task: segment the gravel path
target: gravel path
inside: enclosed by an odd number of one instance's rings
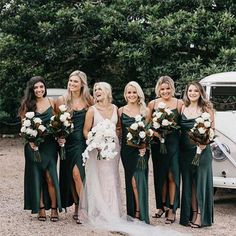
[[[23,182],[24,168],[23,145],[23,141],[18,138],[0,138],[0,192],[0,235],[14,235],[18,236],[35,235],[68,235],[72,236],[76,235],[85,236],[108,236],[125,235],[115,232],[99,231],[87,228],[83,225],[79,226],[72,220],[73,208],[69,208],[67,213],[60,213],[60,222],[52,223],[49,219],[45,222],[40,222],[36,219],[36,215],[31,215],[29,211],[23,211]],[[151,219],[151,223],[154,225],[159,225],[168,229],[168,227],[176,231],[190,233],[197,236],[210,235],[208,236],[221,235],[225,235],[236,236],[235,224],[236,220],[236,192],[221,190],[217,192],[215,199],[215,224],[211,227],[199,229],[192,229],[188,227],[184,227],[178,224],[179,216],[179,210],[177,213],[177,221],[173,224],[169,226],[164,224],[164,218],[156,220]],[[150,190],[149,196],[150,198],[150,214],[154,213],[154,193],[152,177],[152,170],[150,167],[150,179],[149,178]],[[124,179],[122,166],[120,166],[122,189],[122,196],[123,202],[125,202],[124,195]],[[125,210],[125,206],[123,203],[123,210]],[[47,212],[48,216],[51,212]]]

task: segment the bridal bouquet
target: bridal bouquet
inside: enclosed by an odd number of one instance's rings
[[[25,118],[22,121],[22,126],[20,132],[21,132],[21,136],[24,137],[27,142],[31,142],[34,143],[36,147],[34,149],[34,161],[39,162],[41,162],[41,159],[38,147],[39,147],[40,143],[42,143],[46,134],[47,133],[46,128],[42,123],[42,121],[40,118],[36,117],[34,112],[28,112],[25,114]]]
[[[160,153],[165,154],[167,153],[167,149],[165,144],[165,140],[167,135],[173,132],[173,130],[179,129],[179,127],[175,121],[174,118],[174,113],[168,108],[167,108],[165,103],[161,102],[158,104],[158,108],[153,112],[152,119],[152,128],[159,133],[161,137],[160,140]]]
[[[96,126],[92,128],[90,132],[88,134],[88,138],[86,141],[87,147],[82,155],[83,157],[83,166],[89,158],[89,152],[95,149],[97,149],[98,153],[97,159],[100,160],[109,160],[114,158],[117,154],[115,150],[116,146],[115,141],[116,136],[117,138],[116,131],[116,127],[110,120],[106,119],[97,124]]]
[[[74,125],[73,125],[70,113],[66,112],[67,111],[67,107],[64,105],[60,105],[59,108],[59,112],[55,115],[51,117],[49,127],[49,131],[56,139],[69,137],[68,136],[69,134],[73,132]],[[61,160],[65,160],[66,159],[65,152],[65,148],[64,144],[60,146],[60,156]]]
[[[210,114],[206,112],[203,112],[201,116],[195,119],[195,123],[193,128],[188,133],[190,138],[193,142],[197,144],[206,145],[212,142],[215,136],[214,135],[214,131],[211,127],[211,123]],[[200,157],[202,150],[199,146],[197,146],[197,149],[196,154],[192,161],[192,165],[199,166]]]

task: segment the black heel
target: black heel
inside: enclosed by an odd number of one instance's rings
[[[73,218],[73,219],[77,221],[78,219],[79,221],[78,217],[78,213],[74,213]],[[75,207],[78,207],[78,202],[73,203],[75,204]],[[78,210],[77,209],[77,211],[78,211]]]
[[[46,221],[46,217],[45,208],[44,206],[39,208],[40,209],[37,219],[40,221]],[[40,215],[42,214],[40,214],[42,210],[44,210],[44,214]]]
[[[174,215],[174,219],[172,219],[168,218],[168,214],[167,216],[167,220],[166,218],[165,224],[170,224],[174,223],[176,218],[174,213],[173,212],[173,206],[174,208],[173,204],[170,204],[170,206],[168,212],[169,214],[169,210],[172,210],[172,212]]]
[[[166,204],[164,201],[162,204],[162,208],[160,208],[158,212],[153,215],[152,218],[161,218],[164,213],[165,213],[165,217],[166,215],[168,211],[169,210],[165,210]],[[159,211],[162,210],[162,211],[160,214]]]
[[[51,207],[51,212],[50,221],[55,222],[57,222],[59,219],[58,215],[57,208]],[[56,213],[56,215],[53,215],[53,211],[57,212]]]
[[[200,224],[192,223],[191,226],[191,228],[201,228],[202,226]],[[201,213],[197,213],[197,215],[201,215]]]

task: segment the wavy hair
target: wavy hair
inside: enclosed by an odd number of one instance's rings
[[[128,87],[131,86],[135,88],[137,92],[138,98],[138,104],[140,107],[140,111],[141,115],[146,116],[146,109],[145,96],[141,87],[138,83],[134,81],[130,81],[125,87],[124,92],[124,97],[127,103],[127,100],[126,95]]]
[[[106,95],[107,100],[108,100],[111,104],[113,99],[112,94],[112,88],[110,84],[106,82],[98,82],[94,84],[93,91],[93,96],[95,99],[96,102],[95,92],[95,88],[98,86],[101,87],[102,91],[104,91]]]
[[[175,92],[175,88],[173,79],[170,77],[166,75],[165,76],[161,76],[158,80],[155,87],[155,92],[157,97],[160,97],[160,88],[162,84],[168,84],[170,87],[172,91],[172,97],[174,97]]]
[[[90,94],[87,82],[87,75],[83,72],[79,70],[75,70],[77,71],[73,71],[69,76],[69,80],[72,76],[75,76],[79,78],[81,82],[81,89],[80,94],[82,99],[85,103],[87,107],[91,107],[89,106],[93,105],[93,100],[91,94]],[[72,110],[72,104],[73,100],[72,97],[72,93],[70,90],[68,84],[67,86],[67,93],[65,99],[66,104],[69,110]],[[69,85],[69,82],[68,83]]]
[[[211,102],[207,99],[206,93],[202,85],[198,82],[197,82],[193,81],[195,82],[190,82],[186,87],[184,93],[183,100],[186,107],[188,107],[190,104],[191,103],[189,98],[188,97],[188,90],[191,85],[195,86],[199,92],[200,94],[199,100],[198,101],[198,105],[203,111],[207,111],[208,109],[213,110],[213,106]]]
[[[34,76],[36,77],[32,77],[27,83],[27,85],[24,93],[24,97],[22,98],[21,105],[19,109],[18,114],[21,118],[23,118],[26,112],[31,111],[35,112],[37,107],[36,106],[36,98],[34,90],[34,85],[39,82],[41,82],[44,84],[45,90],[43,97],[46,97],[47,95],[47,89],[45,81],[43,77],[39,76]]]

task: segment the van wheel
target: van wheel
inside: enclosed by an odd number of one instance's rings
[[[217,190],[216,186],[215,188],[214,186],[214,196],[216,194]]]

